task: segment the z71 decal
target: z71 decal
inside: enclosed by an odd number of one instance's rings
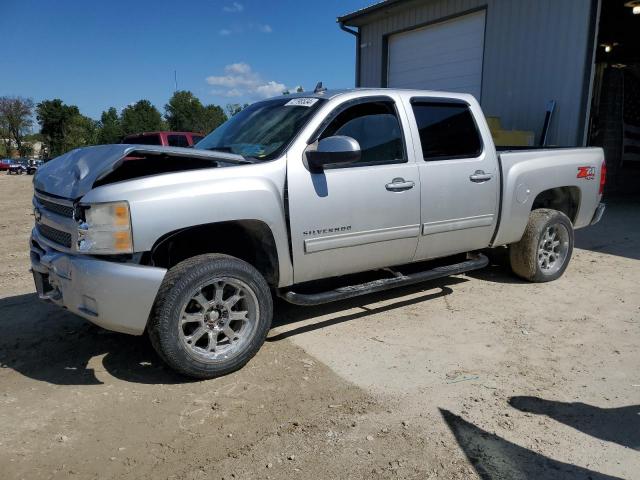
[[[583,167],[578,167],[578,171],[577,176],[578,179],[593,180],[595,177],[596,172],[596,168],[592,166],[581,166]]]

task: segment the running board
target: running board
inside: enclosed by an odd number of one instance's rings
[[[475,253],[470,255],[470,259],[459,263],[436,267],[432,269],[407,275],[398,273],[396,277],[371,281],[361,284],[342,287],[332,290],[318,293],[306,294],[297,293],[292,291],[278,292],[279,296],[290,303],[305,306],[317,305],[382,291],[444,277],[484,268],[490,262],[484,254]]]

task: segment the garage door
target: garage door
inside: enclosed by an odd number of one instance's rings
[[[415,88],[470,93],[480,100],[484,44],[485,10],[411,31],[391,35],[388,40],[387,86],[398,88]]]

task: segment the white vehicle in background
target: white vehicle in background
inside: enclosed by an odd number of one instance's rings
[[[516,275],[536,283],[555,280],[565,272],[573,250],[574,230],[598,222],[605,208],[601,201],[605,176],[603,150],[596,148],[496,151],[480,106],[471,95],[416,90],[358,89],[278,97],[250,105],[190,149],[143,145],[107,145],[74,150],[42,166],[36,174],[34,203],[36,223],[31,240],[31,263],[39,295],[107,329],[138,335],[147,331],[159,355],[175,370],[192,377],[211,378],[241,368],[261,348],[271,324],[273,294],[295,304],[310,305],[333,301],[486,267],[483,249],[509,245],[511,265]],[[371,271],[370,279],[355,281],[352,274]]]

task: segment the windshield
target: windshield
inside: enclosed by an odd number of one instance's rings
[[[288,145],[320,106],[324,100],[316,98],[286,97],[254,103],[232,117],[198,143],[196,149],[214,150],[237,154],[262,161],[272,159],[278,156]]]

